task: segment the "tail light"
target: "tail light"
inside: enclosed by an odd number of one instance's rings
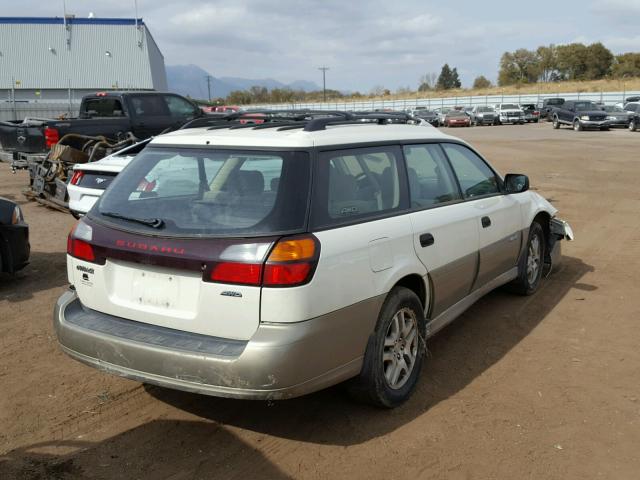
[[[309,234],[304,236],[284,238],[277,242],[264,263],[221,262],[216,264],[212,270],[208,280],[214,282],[271,287],[288,287],[302,285],[309,282],[313,275],[319,257],[320,245],[317,239]]]
[[[46,147],[49,149],[53,147],[54,145],[58,143],[59,139],[59,133],[57,129],[49,127],[45,127],[44,131],[45,141]]]
[[[78,185],[83,177],[85,173],[81,170],[75,170],[70,181],[71,186],[72,185]]]
[[[92,236],[93,232],[91,227],[86,224],[82,221],[79,221],[72,229],[68,236],[67,243],[67,251],[68,255],[81,260],[94,263],[104,263],[98,261],[95,253],[94,248],[91,244]]]

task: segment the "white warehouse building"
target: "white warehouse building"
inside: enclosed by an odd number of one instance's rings
[[[108,18],[78,18],[67,16],[63,17],[0,17],[0,105],[34,103],[77,103],[84,94],[105,90],[167,90],[167,82],[163,55],[142,19]]]

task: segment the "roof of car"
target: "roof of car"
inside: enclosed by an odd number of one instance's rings
[[[429,125],[386,124],[382,125],[363,123],[364,124],[330,125],[325,129],[313,131],[306,131],[302,128],[296,129],[280,130],[276,127],[272,128],[256,129],[249,128],[231,129],[226,128],[210,130],[206,128],[198,128],[179,130],[158,136],[151,141],[150,145],[167,145],[212,146],[257,147],[308,148],[322,146],[341,145],[414,140],[429,140],[454,139]]]

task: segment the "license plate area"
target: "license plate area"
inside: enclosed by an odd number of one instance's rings
[[[180,288],[180,277],[170,274],[145,271],[138,271],[133,274],[132,290],[133,296],[132,300],[142,306],[146,306],[170,309],[179,307],[178,303]]]
[[[166,317],[187,319],[197,315],[200,300],[201,278],[202,273],[170,269],[156,266],[135,264],[120,261],[108,260],[106,267],[107,287],[109,299],[113,304],[140,312],[159,315]]]

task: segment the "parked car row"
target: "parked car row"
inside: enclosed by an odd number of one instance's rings
[[[570,126],[578,131],[588,129],[629,128],[632,132],[640,127],[640,98],[634,97],[627,98],[628,102],[624,106],[618,105],[607,105],[590,101],[567,100],[559,97],[545,99],[538,104],[515,104],[505,103],[468,107],[464,106],[440,107],[431,110],[424,107],[417,107],[405,110],[411,114],[422,119],[437,127],[469,126],[538,123],[542,118],[552,122],[554,129],[564,125]]]
[[[550,107],[547,114],[552,124],[554,129],[559,129],[563,125],[570,126],[576,131],[581,131],[589,129],[609,130],[616,127],[627,128],[631,131],[636,131],[640,122],[640,102],[630,102],[621,107],[617,105],[600,105],[590,101],[585,101],[569,100],[557,106]]]

